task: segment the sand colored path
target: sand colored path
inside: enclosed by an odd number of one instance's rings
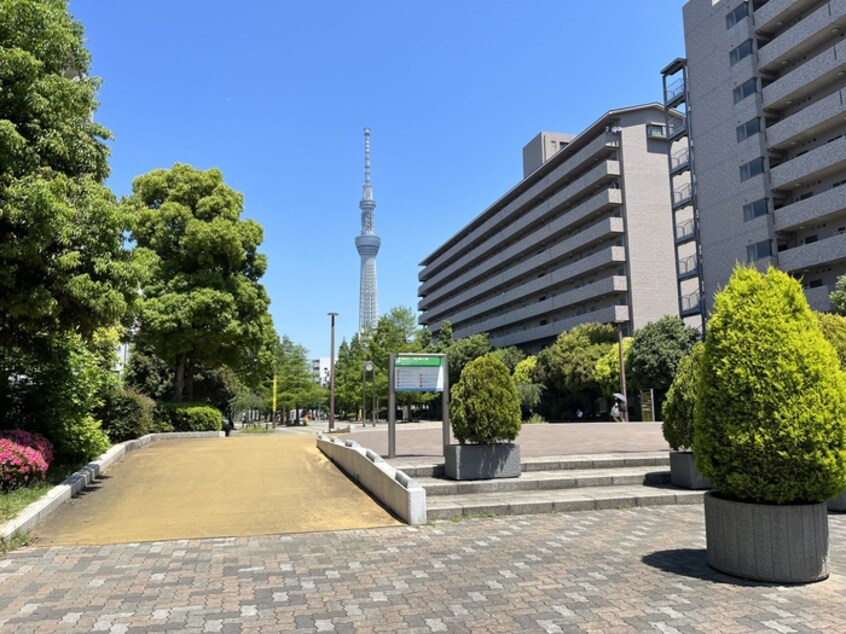
[[[128,454],[91,488],[65,505],[34,532],[37,546],[102,544],[196,538],[261,535],[399,525],[398,521],[353,483],[317,450],[313,436],[245,435],[222,438],[160,441]]]

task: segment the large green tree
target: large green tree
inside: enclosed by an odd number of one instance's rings
[[[0,0],[0,345],[45,356],[53,352],[51,338],[73,332],[88,340],[96,329],[114,324],[125,315],[137,289],[136,272],[123,240],[124,218],[112,193],[102,184],[108,173],[106,140],[111,133],[93,120],[99,81],[88,75],[89,55],[83,44],[82,26],[69,16],[65,0]]]
[[[275,356],[275,363],[277,382],[277,407],[284,411],[285,420],[289,421],[289,413],[291,409],[299,409],[308,403],[309,399],[314,397],[314,391],[310,389],[315,383],[312,376],[307,349],[303,346],[295,343],[284,335],[277,346]]]
[[[618,339],[615,327],[608,324],[588,323],[577,326],[570,331],[562,333],[552,345],[542,350],[538,357],[539,370],[550,386],[574,396],[586,409],[592,398],[600,395],[594,371],[597,361],[607,353],[610,345]]]
[[[266,268],[266,257],[256,251],[264,238],[261,226],[253,220],[242,220],[243,197],[225,184],[220,170],[201,171],[187,165],[177,164],[170,170],[157,169],[133,181],[133,193],[125,202],[132,219],[132,237],[148,262],[149,278],[144,282],[139,338],[153,347],[157,355],[169,362],[174,369],[174,401],[182,401],[185,391],[190,399],[191,383],[185,372],[189,359],[207,368],[225,365],[248,374],[258,366],[266,368],[272,363],[272,342],[276,339],[268,312],[269,298],[259,281]]]

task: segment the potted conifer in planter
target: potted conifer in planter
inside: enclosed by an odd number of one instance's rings
[[[670,454],[671,483],[676,486],[691,489],[711,489],[711,484],[696,468],[692,451],[694,415],[698,382],[698,372],[704,346],[701,342],[697,342],[689,354],[680,361],[673,381],[666,395],[662,410],[663,414],[662,433],[673,450]]]
[[[460,445],[450,444],[445,449],[445,477],[458,480],[473,479],[488,479],[502,477],[518,477],[521,471],[519,445],[513,443],[520,431],[521,423],[520,399],[507,367],[493,356],[485,355],[467,364],[461,373],[459,381],[450,389],[450,415],[454,434]]]
[[[737,267],[725,289],[717,295],[702,358],[694,428],[694,450],[698,469],[712,481],[715,490],[705,495],[705,515],[708,564],[717,570],[740,577],[778,583],[807,583],[828,577],[828,522],[825,501],[846,486],[846,430],[842,414],[846,405],[846,379],[840,369],[835,351],[825,339],[797,280],[771,267],[764,275],[752,268]]]

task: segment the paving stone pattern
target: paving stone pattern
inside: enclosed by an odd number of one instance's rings
[[[288,535],[49,548],[31,547],[0,556],[0,631],[5,632],[516,632],[766,632],[846,631],[846,515],[830,515],[832,577],[818,584],[786,587],[738,582],[711,570],[706,566],[702,507],[681,506],[486,518],[438,522],[418,528],[402,527]]]

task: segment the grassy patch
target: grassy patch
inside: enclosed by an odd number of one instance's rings
[[[274,433],[275,430],[272,428],[266,428],[262,426],[248,426],[250,427],[245,427],[239,430],[239,434],[263,434]]]
[[[5,553],[27,545],[31,542],[28,533],[16,533],[11,539],[7,539],[0,537],[0,553]]]
[[[0,522],[4,522],[14,517],[22,510],[31,503],[37,500],[45,494],[52,488],[53,484],[49,482],[43,482],[20,488],[7,493],[0,493]]]

